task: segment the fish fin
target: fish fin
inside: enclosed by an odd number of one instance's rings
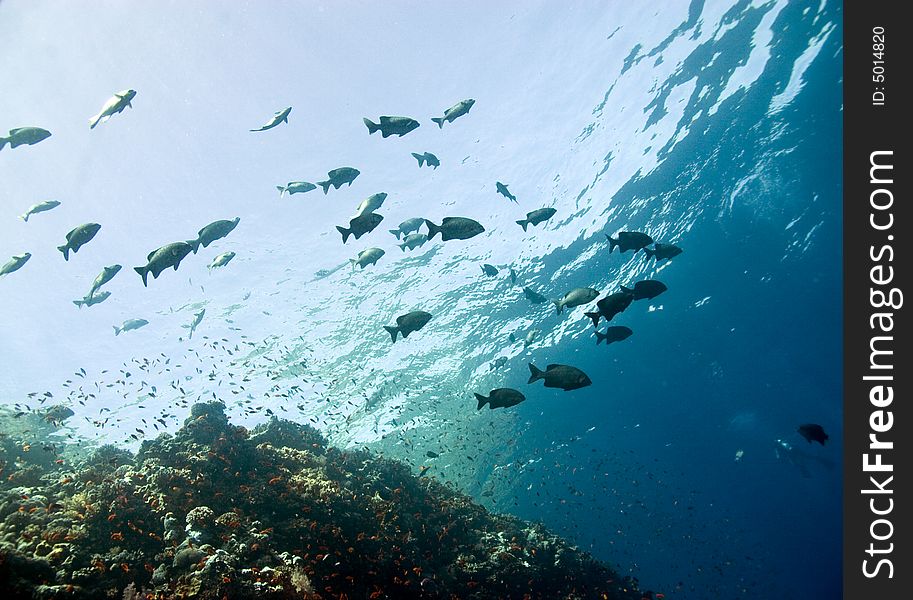
[[[123,329],[116,327],[118,326],[113,326],[115,333],[116,336],[119,335],[122,330]]]
[[[533,383],[544,377],[544,373],[539,369],[535,367],[532,363],[529,363],[528,366],[530,370],[531,374],[527,384]]]
[[[80,300],[76,300],[72,302],[75,304],[73,305],[75,305],[80,308],[81,308],[84,303],[84,301]]]
[[[346,242],[350,234],[352,234],[352,230],[346,229],[340,226],[336,226],[336,228],[341,234],[343,243],[347,243]]]
[[[600,319],[601,314],[598,312],[586,312],[583,314],[591,319],[592,319],[594,327],[598,327],[599,317]]]
[[[634,294],[634,290],[625,286],[621,285],[620,288],[622,292],[633,295]]]
[[[434,223],[427,219],[424,220],[424,221],[428,229],[428,239],[431,240],[437,233],[441,232],[441,227],[436,226]]]
[[[317,186],[318,185],[322,187],[325,194],[326,195],[330,186],[332,182],[329,180],[321,182],[317,182]]]
[[[400,238],[400,230],[396,229],[398,230],[388,230],[391,234],[395,235],[397,240],[401,239]]]
[[[560,300],[552,300],[552,301],[556,308],[557,314],[561,314],[563,309],[563,306]]]
[[[388,326],[383,326],[385,330],[389,332],[391,334],[392,340],[395,343],[397,335],[399,331],[398,327]]]
[[[363,118],[363,122],[367,127],[369,131],[369,135],[373,134],[380,129],[380,124],[373,123],[373,122],[366,118]]]
[[[9,141],[9,138],[1,137],[0,138],[0,150],[2,150]]]
[[[23,214],[25,215],[20,215],[19,218],[25,222],[28,222],[29,214]]]
[[[149,270],[147,266],[141,267],[134,267],[134,270],[141,276],[143,281],[144,287],[147,287],[147,277]]]
[[[478,402],[477,410],[481,410],[485,404],[489,402],[489,399],[482,395],[477,393],[473,393]]]
[[[198,238],[194,240],[188,240],[187,242],[191,247],[194,254],[198,252],[201,242],[202,241]]]
[[[64,257],[66,261],[68,261],[69,245],[65,245],[61,246],[58,246],[57,249],[62,252]]]
[[[517,224],[522,226],[522,227],[525,233],[526,232],[529,221],[527,220],[520,220],[516,221]]]
[[[607,340],[608,334],[604,334],[598,331],[598,330],[595,332],[597,339],[597,345],[598,345],[602,342]]]
[[[442,128],[445,121],[445,118],[441,117],[443,118],[432,118],[431,120],[436,123],[438,124],[439,128]]]
[[[605,234],[608,241],[609,241],[610,247],[610,252],[611,254],[614,249],[619,243],[619,241],[611,237],[607,234]]]
[[[89,118],[90,129],[94,129],[100,121],[102,116],[101,112],[100,114],[94,115],[95,116]]]
[[[644,246],[643,250],[646,255],[647,255],[648,259],[650,258],[654,258],[655,256],[656,251],[645,247]]]
[[[410,154],[418,161],[418,166],[421,167],[424,165],[425,156],[422,154],[413,153]]]
[[[276,188],[280,193],[280,198],[284,196],[285,192],[287,191],[287,187],[281,186],[276,186]]]
[[[403,243],[398,245],[404,253],[406,250],[406,248],[407,244]]]

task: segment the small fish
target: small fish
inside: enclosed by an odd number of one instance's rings
[[[359,252],[358,257],[354,259],[349,259],[352,265],[352,269],[354,272],[356,264],[363,269],[368,265],[375,265],[378,260],[385,254],[385,251],[379,248],[373,247]]]
[[[159,274],[169,267],[173,267],[176,272],[180,263],[186,256],[192,252],[192,246],[186,242],[175,242],[159,248],[151,252],[147,258],[147,265],[133,268],[142,278],[145,287],[147,284],[147,275],[152,272],[153,278],[157,278]]]
[[[518,202],[515,196],[509,192],[507,185],[500,182],[496,182],[496,188],[497,192],[501,194],[507,198],[515,203],[519,203]]]
[[[592,382],[588,376],[581,370],[569,365],[553,364],[548,365],[545,372],[540,370],[530,363],[529,367],[531,375],[528,381],[529,385],[541,379],[544,380],[545,387],[559,388],[565,391],[569,391],[591,385]]]
[[[628,250],[632,250],[636,251],[645,247],[653,242],[653,239],[647,234],[640,232],[631,232],[623,231],[619,233],[617,238],[613,238],[606,234],[608,240],[610,245],[610,254],[617,245],[622,253]]]
[[[439,457],[439,454],[435,452],[431,451],[427,451],[425,455],[428,458],[434,459]]]
[[[396,236],[397,240],[399,240],[401,235],[405,236],[410,233],[418,230],[425,220],[416,216],[415,218],[411,218],[404,221],[399,225],[397,229],[389,230],[390,233]]]
[[[50,132],[41,128],[35,127],[23,127],[10,130],[8,137],[0,137],[0,151],[9,143],[11,148],[16,148],[22,145],[33,145],[38,143],[51,136]]]
[[[193,253],[196,254],[200,246],[206,247],[217,240],[226,237],[238,224],[241,218],[237,217],[232,220],[220,220],[210,223],[199,231],[197,239],[188,241],[192,248]]]
[[[86,223],[75,228],[66,235],[67,244],[57,247],[63,254],[64,258],[68,261],[69,251],[75,253],[85,244],[92,240],[101,228],[101,225],[94,223]]]
[[[558,314],[561,314],[565,307],[574,307],[589,303],[598,296],[599,291],[592,288],[574,288],[568,292],[560,299],[551,300],[556,308]]]
[[[195,313],[192,322],[188,325],[183,325],[183,327],[189,329],[188,339],[192,339],[192,336],[197,327],[201,322],[205,314],[205,309],[201,309],[198,313]]]
[[[26,253],[12,256],[11,259],[0,268],[0,276],[3,276],[18,270],[31,258],[31,253],[25,252]]]
[[[396,322],[397,326],[384,326],[384,329],[390,333],[393,342],[395,343],[398,333],[402,334],[403,339],[407,338],[409,334],[420,329],[430,321],[432,315],[424,311],[418,310],[397,317]]]
[[[222,267],[226,265],[236,256],[236,252],[230,252],[230,251],[217,255],[213,260],[208,267],[211,274],[212,269]]]
[[[384,217],[376,213],[367,213],[351,219],[349,223],[349,228],[347,229],[341,226],[336,226],[336,229],[341,233],[343,242],[346,243],[347,239],[352,234],[357,240],[363,235],[372,231],[378,226]]]
[[[115,335],[121,334],[119,333],[133,330],[138,329],[148,324],[148,321],[144,319],[130,319],[125,321],[121,327],[114,326]]]
[[[528,286],[523,288],[524,295],[528,300],[534,304],[540,304],[545,302],[549,299],[535,291],[530,287]]]
[[[136,90],[128,89],[116,93],[104,104],[100,112],[89,119],[90,129],[94,129],[99,122],[106,122],[115,114],[120,113],[128,107],[132,108],[131,100],[136,96]]]
[[[421,233],[411,233],[404,238],[403,243],[398,245],[404,253],[407,248],[412,250],[425,244],[428,240],[428,235]]]
[[[522,226],[524,231],[526,231],[528,225],[537,225],[551,218],[557,211],[553,208],[540,208],[526,214],[526,219],[516,221],[517,224]]]
[[[509,272],[510,276],[511,284],[516,284],[518,277],[518,275],[516,271],[512,268],[510,268]]]
[[[517,390],[510,388],[500,388],[491,390],[488,397],[474,392],[474,395],[478,402],[477,410],[481,410],[487,403],[492,411],[497,408],[507,408],[517,405],[526,399],[524,395]]]
[[[109,290],[95,295],[90,294],[79,300],[74,300],[73,303],[80,308],[83,306],[91,307],[104,301],[112,294]]]
[[[268,130],[275,127],[283,122],[288,123],[288,117],[293,107],[288,107],[276,112],[269,122],[257,129],[251,129],[250,132],[256,132]]]
[[[496,359],[489,364],[489,371],[497,369],[504,366],[508,362],[508,358],[505,356],[501,356]]]
[[[816,441],[822,445],[824,445],[829,438],[828,434],[826,434],[822,426],[817,424],[802,424],[797,430],[809,443]]]
[[[495,276],[499,273],[498,268],[490,264],[486,263],[481,266],[481,268],[484,274],[488,276]]]
[[[18,217],[27,223],[30,216],[39,213],[48,211],[60,205],[61,203],[55,200],[48,200],[31,206],[24,214]]]
[[[428,238],[432,239],[440,232],[443,242],[456,239],[463,240],[471,238],[485,231],[483,226],[477,222],[471,219],[463,217],[446,217],[442,220],[442,224],[439,227],[429,220],[425,219],[425,223],[428,229]]]
[[[631,336],[633,332],[630,328],[623,326],[612,326],[607,328],[606,333],[601,333],[598,329],[595,333],[597,338],[597,345],[604,341],[608,344],[624,340]]]
[[[531,329],[525,337],[524,342],[524,348],[528,347],[538,336],[542,331],[539,329]]]
[[[351,218],[355,218],[375,211],[381,208],[388,194],[384,193],[384,191],[370,196],[361,202],[356,209],[355,214],[353,214]]]
[[[475,99],[467,99],[459,102],[445,111],[443,117],[439,118],[432,118],[431,120],[439,125],[439,129],[443,127],[444,122],[453,122],[455,119],[468,113],[471,108],[475,103]]]
[[[644,248],[643,249],[648,258],[655,258],[657,261],[665,259],[670,259],[682,253],[682,249],[672,244],[667,244],[656,242],[654,245],[654,249]]]
[[[362,119],[369,131],[369,136],[380,130],[383,138],[395,135],[402,137],[420,126],[417,121],[408,117],[396,116],[381,116],[377,124],[366,118]]]
[[[117,264],[104,267],[101,273],[96,277],[88,294],[87,297],[92,297],[98,289],[113,279],[122,268],[120,264]]]
[[[438,158],[433,154],[429,152],[426,152],[422,154],[414,153],[410,153],[418,162],[418,166],[421,168],[426,164],[434,169],[440,166],[440,162]]]
[[[620,285],[622,292],[634,295],[632,300],[651,299],[661,294],[667,290],[667,286],[660,282],[655,280],[644,280],[635,283],[632,289]]]
[[[305,193],[317,188],[316,184],[304,181],[299,181],[295,182],[290,182],[285,186],[275,186],[280,193],[280,198],[287,193],[290,195],[297,193]]]
[[[328,172],[328,180],[321,182],[317,182],[317,185],[321,186],[326,195],[330,186],[334,186],[334,189],[338,189],[343,185],[347,184],[350,186],[360,173],[357,169],[350,167],[341,167]]]

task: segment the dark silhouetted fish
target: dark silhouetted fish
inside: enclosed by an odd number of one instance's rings
[[[544,387],[558,388],[568,391],[585,387],[591,385],[592,381],[583,371],[572,366],[557,364],[553,364],[547,365],[546,371],[543,372],[530,363],[529,367],[531,375],[528,381],[529,385],[541,379],[545,380]]]
[[[197,253],[201,245],[205,248],[213,242],[217,240],[226,237],[238,224],[241,218],[237,217],[232,220],[218,220],[207,225],[198,232],[198,238],[194,240],[187,240],[191,246],[193,253]]]
[[[384,329],[390,333],[394,344],[397,338],[397,333],[401,333],[403,338],[407,338],[409,334],[420,329],[431,320],[432,315],[424,311],[416,310],[396,318],[397,326],[384,326]]]
[[[595,299],[598,295],[599,291],[592,288],[575,288],[568,292],[560,299],[552,300],[556,308],[558,314],[561,314],[565,307],[574,307],[589,303]]]
[[[644,252],[647,254],[648,258],[654,258],[658,261],[664,259],[670,259],[682,253],[682,249],[672,244],[665,244],[656,242],[653,249],[651,249],[644,247]]]
[[[429,458],[434,459],[439,457],[439,454],[432,451],[427,451],[426,453],[426,457]]]
[[[516,271],[512,268],[510,268],[509,272],[510,276],[511,284],[516,284],[518,277],[518,275]]]
[[[534,304],[540,304],[546,302],[548,299],[544,296],[538,293],[528,286],[523,288],[523,292],[525,297]]]
[[[622,291],[633,295],[633,300],[650,299],[654,298],[664,292],[668,289],[666,285],[656,280],[644,280],[635,283],[632,289],[624,286],[620,286]]]
[[[606,236],[610,244],[610,254],[617,245],[622,253],[630,249],[636,251],[645,247],[653,242],[653,239],[647,234],[639,232],[631,232],[623,231],[618,234],[618,238],[613,238],[606,234]]]
[[[394,135],[402,137],[420,126],[419,122],[408,117],[398,116],[381,116],[377,124],[366,118],[362,119],[369,131],[369,136],[379,130],[384,138]]]
[[[414,158],[418,161],[418,166],[422,167],[426,164],[431,167],[435,169],[440,166],[440,162],[438,158],[433,154],[429,152],[426,152],[422,154],[415,153],[411,153]]]
[[[317,183],[323,190],[326,195],[331,184],[335,190],[346,184],[351,185],[360,173],[357,169],[350,167],[341,167],[328,172],[328,180]]]
[[[74,254],[85,244],[92,240],[100,229],[100,224],[94,223],[86,223],[75,228],[66,235],[67,244],[58,247],[58,250],[62,252],[66,261],[71,250]]]
[[[363,235],[372,231],[376,228],[383,219],[382,216],[376,213],[365,213],[350,220],[348,229],[338,225],[336,228],[342,235],[343,244],[347,241],[349,235],[353,235],[357,240]]]
[[[486,263],[481,266],[483,273],[489,276],[496,276],[498,273],[498,269],[494,266],[490,264]]]
[[[477,393],[473,394],[478,402],[477,410],[481,410],[487,403],[491,409],[512,407],[522,402],[527,398],[520,392],[511,388],[498,388],[490,391],[489,396],[487,397]]]
[[[594,327],[598,327],[600,317],[604,318],[609,322],[619,313],[623,311],[630,305],[634,298],[633,294],[627,291],[622,291],[610,295],[602,299],[597,302],[597,312],[587,312],[583,314],[593,320]]]
[[[33,145],[38,143],[51,136],[50,132],[41,128],[35,127],[24,127],[20,128],[10,129],[8,137],[0,137],[0,151],[9,143],[11,148],[16,148],[22,145]]]
[[[817,424],[804,424],[799,426],[798,431],[809,443],[816,441],[823,445],[825,444],[829,437],[825,432],[822,426]]]
[[[508,362],[508,358],[506,356],[502,356],[489,363],[489,371],[494,370],[503,366]]]
[[[522,226],[525,232],[528,224],[534,226],[551,218],[557,211],[553,208],[541,208],[527,213],[526,219],[516,221],[516,223]]]
[[[283,122],[288,123],[288,117],[293,107],[288,107],[276,112],[269,122],[257,129],[251,129],[250,132],[256,132],[268,130],[275,127]]]
[[[431,120],[439,125],[439,129],[443,127],[444,122],[452,122],[457,118],[468,113],[471,108],[475,103],[475,99],[467,99],[459,102],[445,111],[443,118],[432,118]]]
[[[471,219],[462,217],[445,217],[439,227],[429,220],[425,219],[425,223],[428,229],[428,238],[432,240],[436,234],[441,233],[443,241],[456,240],[454,239],[463,240],[471,238],[483,232],[484,228],[481,224]]]
[[[497,192],[501,194],[513,202],[518,203],[516,198],[508,189],[507,185],[500,182],[496,182],[496,188]]]
[[[147,265],[140,267],[134,267],[134,269],[142,278],[145,287],[147,284],[147,275],[152,272],[153,278],[157,278],[161,272],[169,267],[173,267],[176,271],[180,263],[186,256],[192,252],[192,246],[186,242],[176,242],[167,245],[155,250],[148,255],[147,260]]]
[[[397,229],[389,230],[390,233],[395,235],[398,241],[400,238],[400,234],[404,236],[419,229],[424,220],[424,219],[417,217],[411,218],[404,221],[399,225]]]
[[[604,341],[608,344],[624,340],[631,336],[633,332],[630,328],[623,326],[612,326],[607,328],[606,332],[602,333],[598,330],[596,331],[597,345]]]

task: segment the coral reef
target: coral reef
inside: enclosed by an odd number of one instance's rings
[[[102,447],[80,462],[35,461],[8,436],[0,446],[0,589],[9,597],[44,599],[69,598],[183,598],[212,599],[259,598],[352,599],[448,598],[637,599],[652,596],[538,525],[491,513],[430,477],[416,477],[404,464],[361,451],[347,452],[329,446],[312,427],[276,419],[251,431],[229,424],[222,403],[195,404],[179,432],[144,442],[135,456],[114,447]]]

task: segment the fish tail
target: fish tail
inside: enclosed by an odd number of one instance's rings
[[[201,242],[202,241],[198,238],[194,240],[188,240],[187,242],[192,248],[193,253],[195,254],[198,252]]]
[[[648,259],[650,258],[654,258],[655,256],[656,251],[645,247],[644,246],[643,250],[646,255],[647,255]]]
[[[600,332],[598,330],[595,332],[597,339],[597,345],[598,345],[602,342],[607,340],[608,336],[608,334],[604,334]]]
[[[116,326],[113,326],[115,333],[116,336],[120,334],[122,330],[122,329]]]
[[[424,221],[428,229],[428,240],[432,239],[436,235],[441,232],[441,228],[437,226],[429,220],[425,219]]]
[[[349,259],[350,264],[351,263],[353,273],[355,271],[355,267],[357,262],[356,259]]]
[[[78,307],[81,308],[86,303],[82,300],[76,300],[72,302]]]
[[[431,120],[436,123],[438,124],[439,128],[442,128],[445,121],[445,118],[441,117],[442,118],[432,118]]]
[[[329,180],[321,182],[317,182],[317,186],[318,185],[322,187],[325,194],[327,194],[330,186],[332,182]]]
[[[473,393],[478,402],[477,410],[481,410],[485,404],[489,402],[489,399],[482,395],[477,393]]]
[[[425,156],[423,154],[411,153],[411,154],[418,162],[418,166],[421,167],[424,165]]]
[[[522,226],[522,227],[525,233],[526,232],[529,221],[527,220],[520,220],[516,221],[517,224]]]
[[[284,195],[287,190],[287,187],[281,186],[276,186],[276,188],[280,193],[280,198]]]
[[[373,134],[380,129],[380,125],[373,122],[366,118],[363,118],[363,122],[367,127],[369,131],[369,135]]]
[[[9,138],[1,137],[0,138],[0,150],[2,150],[9,141]]]
[[[353,233],[350,229],[346,229],[340,226],[336,226],[336,228],[341,234],[343,243],[346,243],[347,239],[348,239],[349,235]]]
[[[557,314],[561,314],[563,309],[563,305],[560,300],[552,300],[552,301],[556,308]]]
[[[400,230],[396,229],[398,230],[388,230],[391,234],[395,235],[397,240],[401,239],[400,238]]]
[[[399,329],[398,327],[388,326],[384,326],[384,329],[390,333],[392,338],[392,341],[395,343]]]
[[[531,363],[529,363],[528,366],[530,370],[531,374],[527,383],[530,384],[544,378],[544,374],[541,370],[537,368]]]
[[[619,243],[619,241],[611,237],[607,234],[606,233],[606,238],[608,239],[610,246],[610,254],[614,249]]]
[[[27,213],[22,215],[21,215],[18,217],[24,221],[24,222],[28,222],[28,219],[30,215]]]
[[[149,272],[149,269],[146,265],[141,267],[134,267],[134,270],[141,276],[144,286],[147,287],[147,276]]]
[[[403,243],[398,245],[404,253],[406,250],[407,244]]]
[[[598,327],[598,324],[600,316],[601,316],[599,312],[585,312],[584,314],[591,319],[592,319],[594,327]]]
[[[89,118],[90,129],[94,129],[97,125],[102,117],[101,113]]]
[[[59,246],[58,245],[57,249],[62,252],[64,257],[67,262],[68,260],[68,256],[70,248],[68,244],[67,245]]]

